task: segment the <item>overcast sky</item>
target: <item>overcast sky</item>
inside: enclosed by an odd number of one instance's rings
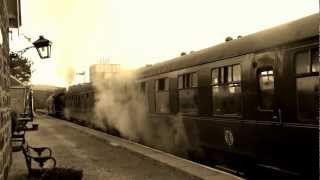
[[[31,44],[21,35],[23,34],[35,40],[42,34],[53,42],[52,53],[52,58],[48,60],[40,60],[35,50],[28,51],[25,55],[34,61],[32,83],[39,84],[47,84],[64,86],[68,83],[78,83],[82,81],[82,77],[72,78],[72,73],[86,71],[86,79],[89,79],[88,70],[89,66],[99,62],[102,58],[109,59],[111,63],[117,63],[126,68],[134,68],[167,60],[176,57],[182,52],[196,51],[223,42],[226,36],[246,35],[290,21],[318,12],[319,6],[319,0],[219,0],[95,0],[22,0],[22,26],[19,30],[20,37],[16,31],[11,36],[11,46],[12,50],[19,50]]]

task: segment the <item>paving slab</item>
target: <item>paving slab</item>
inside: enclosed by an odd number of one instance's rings
[[[229,180],[240,179],[238,177],[183,159],[161,151],[157,150],[117,137],[85,127],[80,126],[76,124],[42,115],[36,118],[36,122],[39,123],[39,131],[27,132],[27,140],[30,145],[37,146],[48,146],[54,151],[54,155],[58,163],[58,167],[74,168],[83,170],[85,180],[123,180],[142,180],[147,179],[164,180],[189,180],[203,179],[218,180]],[[21,152],[13,153],[13,163],[8,180],[19,179],[26,179],[27,172],[24,159]]]

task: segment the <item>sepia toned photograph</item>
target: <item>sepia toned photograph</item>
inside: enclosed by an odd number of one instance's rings
[[[0,0],[0,180],[320,180],[319,117],[320,84],[319,42],[320,27],[319,0],[134,0]]]

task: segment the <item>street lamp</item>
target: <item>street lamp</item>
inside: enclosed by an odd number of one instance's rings
[[[27,47],[19,51],[15,52],[13,52],[14,54],[19,55],[19,54],[21,55],[27,51],[28,50],[32,48],[36,48],[39,56],[40,56],[41,60],[42,59],[50,58],[51,56],[51,46],[52,42],[47,39],[46,39],[42,36],[40,36],[39,39],[33,42],[33,46]]]
[[[42,36],[40,36],[39,39],[34,42],[33,43],[34,47],[36,48],[39,55],[41,59],[50,58],[51,54],[51,46],[52,42],[46,39]]]

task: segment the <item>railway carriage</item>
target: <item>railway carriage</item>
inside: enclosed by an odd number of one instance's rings
[[[68,119],[75,120],[79,122],[87,125],[93,122],[89,122],[94,118],[94,110],[95,94],[95,90],[92,84],[88,83],[84,84],[76,85],[69,87],[68,91],[66,95],[66,102],[65,117]]]
[[[146,97],[150,117],[160,119],[181,113],[184,121],[189,140],[194,151],[202,150],[218,164],[231,164],[238,167],[252,167],[266,169],[272,172],[279,172],[285,175],[292,175],[312,179],[318,178],[319,164],[319,62],[319,15],[315,14],[286,24],[224,43],[139,70],[138,82]]]
[[[318,179],[319,175],[319,31],[319,15],[315,14],[283,25],[233,40],[202,50],[185,55],[165,62],[139,69],[138,73],[137,84],[144,95],[150,121],[161,121],[167,124],[175,120],[174,116],[181,115],[190,145],[190,154],[197,154],[204,151],[205,158],[217,165],[222,165],[245,171],[256,172],[261,169],[280,174],[284,177],[296,177],[300,179]],[[75,119],[88,125],[94,116],[95,95],[96,91],[91,83],[70,87],[65,97],[67,112],[67,118]]]

